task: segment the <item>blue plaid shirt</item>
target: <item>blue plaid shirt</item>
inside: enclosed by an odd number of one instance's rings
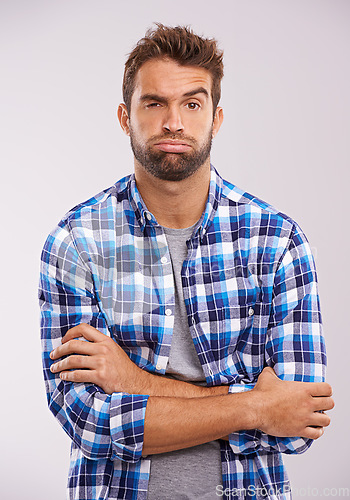
[[[124,178],[108,189],[71,210],[48,237],[43,250],[40,282],[41,328],[44,373],[49,407],[72,441],[67,498],[91,500],[113,498],[146,499],[150,469],[150,458],[142,457],[145,411],[149,395],[121,393],[105,394],[100,387],[89,384],[65,382],[50,371],[50,351],[59,346],[67,330],[85,321],[115,340],[138,366],[151,373],[164,374],[169,356],[174,322],[174,281],[168,247],[163,230],[142,200],[132,175]],[[296,223],[264,202],[228,183],[211,167],[210,190],[205,210],[187,243],[188,254],[182,268],[182,282],[189,327],[208,386],[227,384],[231,393],[251,390],[265,365],[272,366],[281,379],[314,382],[324,381],[325,353],[314,263],[308,242]],[[289,482],[283,465],[281,453],[302,453],[312,442],[301,438],[278,438],[253,430],[231,433],[229,442],[220,439],[223,485],[217,492],[229,498],[262,498],[289,498]]]

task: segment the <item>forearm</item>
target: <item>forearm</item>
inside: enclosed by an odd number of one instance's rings
[[[143,455],[162,453],[194,446],[222,438],[233,432],[245,429],[252,429],[256,427],[256,413],[254,409],[255,394],[251,392],[226,396],[201,397],[197,398],[163,397],[151,396],[148,400],[145,417]]]
[[[61,372],[60,377],[65,381],[90,383],[102,388],[104,392],[118,399],[115,411],[110,412],[110,425],[112,441],[118,447],[125,438],[125,434],[130,428],[130,418],[135,425],[131,433],[133,441],[138,436],[136,449],[125,449],[123,453],[128,461],[135,461],[143,454],[160,453],[190,447],[217,439],[224,439],[227,435],[242,430],[258,429],[272,436],[282,437],[299,436],[314,440],[322,434],[324,426],[329,424],[329,418],[316,412],[332,408],[327,386],[296,382],[282,381],[278,378],[272,368],[265,368],[260,375],[254,388],[242,394],[228,394],[228,386],[206,388],[156,375],[143,370],[131,361],[127,354],[111,339],[90,325],[82,324],[69,330],[63,339],[62,344],[51,353],[51,359],[65,358],[50,367],[52,373]],[[119,399],[126,395],[136,401],[133,409],[130,404],[124,405]],[[132,414],[141,405],[137,398],[141,398],[143,413],[138,412],[138,417]],[[325,389],[327,398],[320,398],[318,393],[324,394]],[[82,336],[89,342],[82,342],[77,339]],[[120,416],[126,414],[123,422]],[[104,361],[101,368],[101,356]]]
[[[334,402],[331,397],[332,389],[327,383],[306,383],[280,380],[271,368],[266,367],[260,375],[254,389],[243,393],[207,398],[174,398],[152,396],[148,398],[145,414],[144,427],[144,436],[142,454],[156,454],[191,447],[226,436],[237,431],[257,429],[268,435],[279,437],[291,437],[298,436],[308,439],[318,439],[323,433],[323,428],[329,425],[330,419],[324,412],[333,408]]]
[[[146,394],[150,396],[178,398],[203,398],[213,396],[227,395],[230,387],[226,385],[211,387],[206,387],[187,382],[181,381],[164,376],[155,375],[147,372],[142,372],[145,376],[137,392],[141,394]]]

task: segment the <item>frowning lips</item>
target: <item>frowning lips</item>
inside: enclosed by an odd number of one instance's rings
[[[172,153],[181,153],[189,151],[191,147],[188,143],[182,140],[163,139],[154,144],[154,146],[158,149],[165,152]]]

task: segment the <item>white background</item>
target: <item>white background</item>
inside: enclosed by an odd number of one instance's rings
[[[1,199],[1,411],[0,496],[4,499],[60,500],[64,498],[69,454],[69,440],[47,409],[41,370],[37,289],[40,252],[47,234],[70,208],[107,187],[132,170],[132,156],[127,137],[122,134],[116,119],[116,109],[120,101],[123,67],[127,54],[155,20],[171,25],[190,24],[197,33],[216,37],[225,52],[225,73],[222,103],[226,119],[214,145],[212,161],[223,176],[240,187],[264,199],[296,220],[304,230],[314,250],[318,272],[329,361],[328,380],[333,385],[336,407],[332,412],[332,425],[304,456],[285,457],[293,485],[300,497],[309,488],[337,488],[350,486],[348,469],[349,425],[349,248],[350,28],[350,2],[346,0],[188,0],[166,1],[68,0],[2,0],[0,6],[1,77],[0,82]]]

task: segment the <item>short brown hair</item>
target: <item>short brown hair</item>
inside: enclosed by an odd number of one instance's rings
[[[219,50],[216,39],[209,39],[198,36],[188,27],[183,26],[171,27],[167,27],[160,23],[156,23],[157,29],[149,29],[146,33],[144,38],[140,39],[126,61],[123,82],[123,99],[130,115],[131,99],[134,91],[136,75],[141,66],[146,62],[152,59],[159,58],[168,58],[172,59],[181,65],[196,66],[206,69],[211,73],[212,79],[212,90],[213,112],[215,111],[220,99],[221,93],[221,80],[223,76],[223,51]]]

